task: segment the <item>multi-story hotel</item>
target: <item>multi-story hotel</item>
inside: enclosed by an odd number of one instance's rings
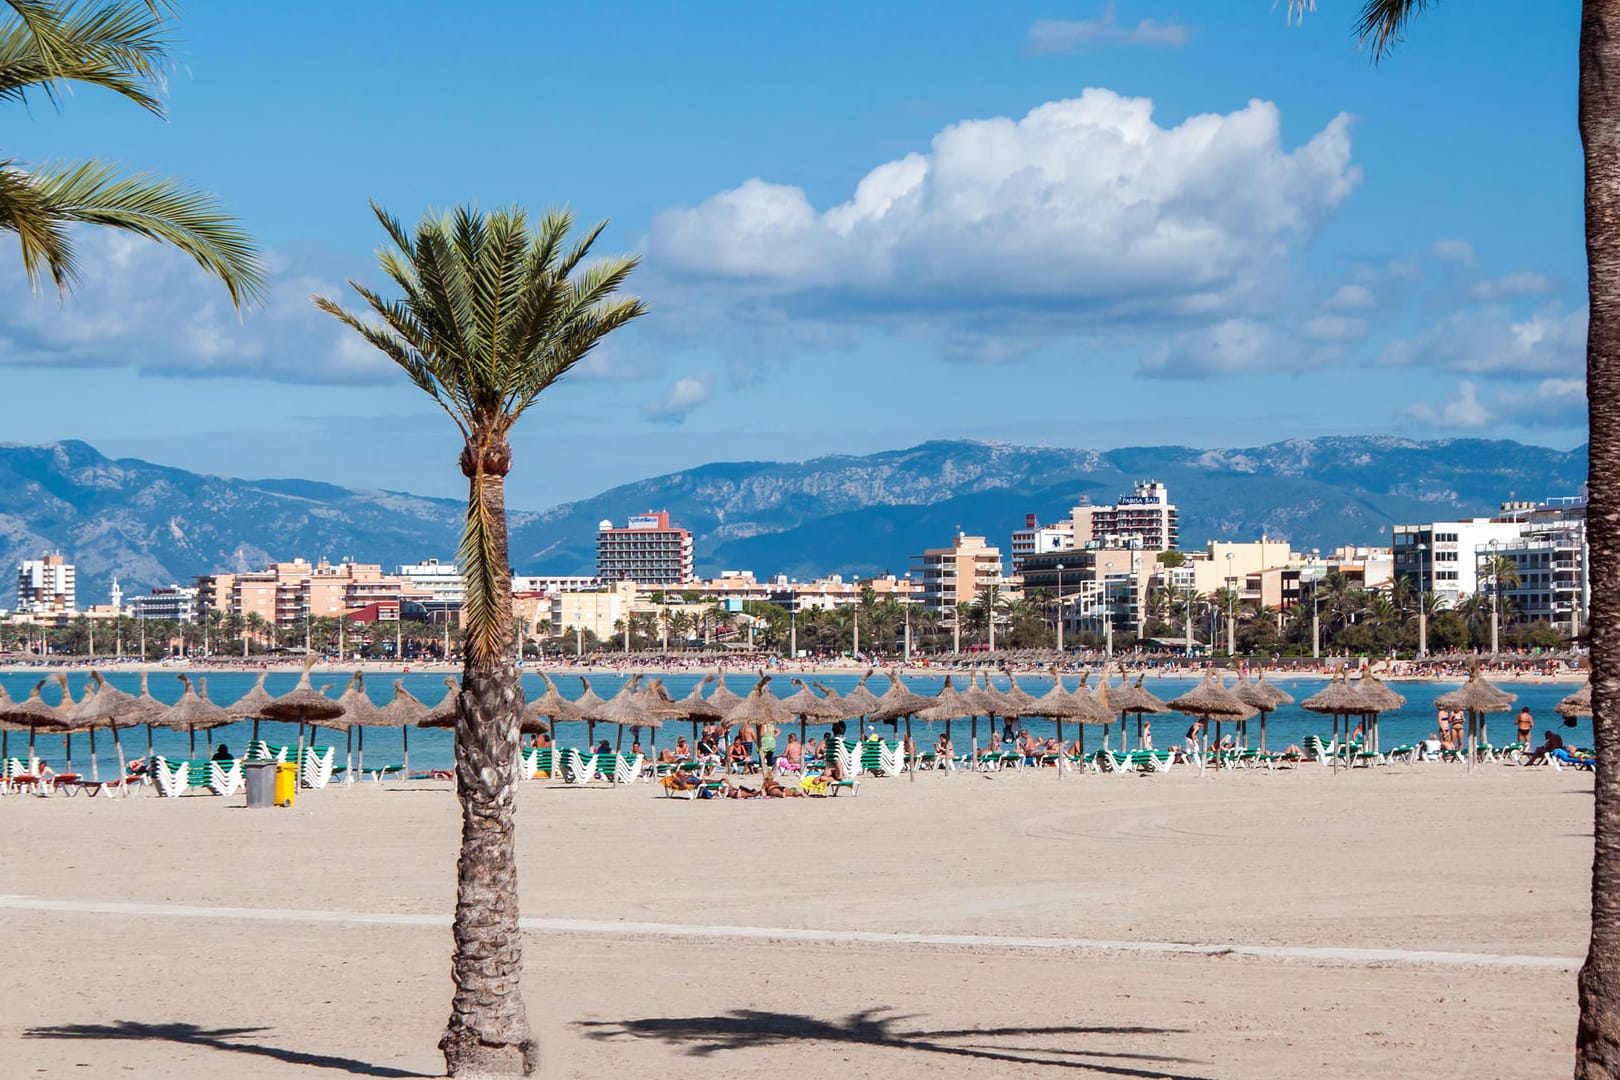
[[[671,525],[667,510],[630,517],[625,528],[615,528],[610,520],[600,522],[597,543],[597,577],[604,584],[629,580],[641,585],[680,586],[694,581],[693,539],[686,529]]]
[[[921,600],[923,605],[932,610],[950,613],[955,611],[958,605],[974,602],[983,588],[1000,584],[1004,578],[1000,549],[987,545],[984,537],[959,534],[955,537],[951,547],[926,550],[922,555],[912,557],[920,564]]]
[[[61,554],[50,554],[36,560],[25,560],[20,563],[17,573],[16,609],[19,613],[36,614],[61,614],[76,611],[76,573],[74,564],[67,564]]]
[[[1136,483],[1131,494],[1120,496],[1114,505],[1093,505],[1085,498],[1071,509],[1069,519],[1041,526],[1035,514],[1026,515],[1025,528],[1012,532],[1011,545],[1014,573],[1022,572],[1026,557],[1091,547],[1123,550],[1164,551],[1177,549],[1179,545],[1178,510],[1170,501],[1165,484],[1150,481]]]

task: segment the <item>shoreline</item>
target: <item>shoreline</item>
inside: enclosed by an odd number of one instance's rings
[[[733,678],[750,678],[763,668],[772,677],[801,677],[858,676],[873,668],[877,678],[892,670],[913,677],[954,675],[1005,674],[1005,668],[989,659],[970,666],[933,662],[818,660],[768,662],[758,657],[706,656],[683,662],[660,655],[646,658],[588,663],[526,662],[519,674],[582,675],[620,677],[631,674],[678,675],[711,673],[718,669]],[[297,674],[303,670],[303,661],[285,659],[142,661],[109,657],[36,662],[0,661],[0,674],[23,674],[89,670],[161,673],[271,672]],[[1060,669],[1064,676],[1105,670],[1112,678],[1122,666],[1131,675],[1145,675],[1150,678],[1187,678],[1210,670],[1207,661],[1184,664],[1099,659],[1074,661]],[[380,675],[434,674],[455,675],[463,669],[460,662],[401,663],[379,660],[351,661],[320,660],[310,667],[313,674],[335,675],[359,672]],[[1458,682],[1467,678],[1468,659],[1431,665],[1443,670],[1403,670],[1414,662],[1396,660],[1397,668],[1389,671],[1390,661],[1376,661],[1364,669],[1387,683]],[[1580,685],[1588,679],[1587,671],[1569,668],[1552,673],[1535,669],[1546,662],[1527,659],[1521,665],[1498,669],[1482,663],[1482,674],[1492,682]],[[1340,667],[1352,667],[1360,658],[1341,658],[1329,662],[1243,666],[1251,677],[1263,671],[1268,680],[1318,680],[1330,678]],[[1027,664],[1012,668],[1019,676],[1049,676],[1049,664]],[[1223,678],[1237,673],[1237,669],[1223,664],[1215,669]]]

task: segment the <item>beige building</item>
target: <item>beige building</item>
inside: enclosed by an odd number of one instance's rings
[[[376,604],[397,611],[401,601],[426,599],[431,593],[400,576],[383,574],[380,565],[345,562],[333,565],[323,561],[312,565],[302,558],[276,563],[260,570],[234,574],[219,574],[198,578],[199,606],[246,618],[255,615],[279,627],[293,627],[307,618],[332,618]]]
[[[1003,584],[1003,570],[1000,548],[988,545],[983,536],[969,536],[959,533],[949,548],[927,549],[922,555],[913,557],[920,565],[920,598],[923,605],[934,611],[954,612],[959,605],[973,602],[984,588]]]
[[[633,581],[619,581],[593,591],[558,593],[550,596],[549,615],[552,635],[568,638],[579,632],[589,632],[604,642],[623,630],[621,620],[628,618],[636,609],[637,588]]]

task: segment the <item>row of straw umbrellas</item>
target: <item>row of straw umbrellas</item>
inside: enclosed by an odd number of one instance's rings
[[[1064,722],[1076,723],[1082,750],[1085,725],[1101,726],[1106,747],[1112,723],[1120,723],[1120,749],[1127,749],[1126,722],[1134,714],[1140,746],[1144,716],[1175,711],[1214,722],[1217,742],[1222,723],[1236,723],[1246,744],[1248,721],[1258,715],[1260,746],[1264,750],[1266,716],[1295,699],[1260,675],[1253,683],[1242,676],[1228,689],[1212,670],[1194,690],[1166,703],[1144,689],[1142,676],[1110,686],[1106,675],[1088,690],[1084,673],[1072,692],[1054,667],[1052,688],[1037,698],[1024,690],[1010,671],[1006,691],[991,687],[988,674],[972,675],[960,690],[949,675],[936,695],[915,694],[897,672],[887,671],[888,691],[878,696],[866,687],[876,669],[869,669],[850,692],[840,694],[821,683],[792,679],[798,690],[784,699],[770,691],[771,676],[763,671],[745,696],[728,689],[723,671],[704,678],[680,699],[671,698],[660,680],[634,676],[610,699],[600,697],[583,676],[580,696],[567,699],[547,674],[544,693],[526,705],[519,724],[523,734],[549,732],[554,723],[584,722],[593,746],[596,723],[616,725],[621,748],[624,729],[647,729],[652,747],[664,721],[689,720],[696,743],[698,723],[718,723],[726,732],[747,725],[799,723],[801,740],[811,725],[836,725],[862,717],[872,724],[905,722],[908,740],[913,719],[943,724],[949,740],[952,721],[969,720],[976,745],[978,718],[1043,718],[1053,720],[1061,743]],[[208,700],[206,681],[179,676],[185,688],[179,702],[168,706],[152,696],[143,672],[139,696],[119,691],[94,671],[84,693],[75,700],[65,674],[57,675],[62,700],[51,706],[41,696],[49,680],[41,680],[26,699],[12,702],[0,688],[0,757],[11,732],[27,731],[31,758],[37,732],[65,736],[66,771],[71,771],[73,734],[88,734],[93,780],[96,776],[95,737],[103,729],[113,737],[122,774],[125,766],[120,729],[145,725],[150,757],[153,726],[188,731],[194,754],[196,736],[227,724],[252,720],[255,740],[260,719],[299,723],[299,758],[306,729],[326,728],[346,734],[346,754],[353,754],[356,733],[362,769],[366,727],[399,728],[407,777],[410,727],[453,727],[457,711],[458,682],[447,677],[445,697],[431,708],[395,682],[393,698],[379,708],[366,693],[363,674],[356,672],[337,699],[312,686],[308,663],[294,689],[275,698],[264,689],[264,674],[245,696],[225,707]],[[1406,701],[1370,673],[1353,682],[1341,668],[1323,689],[1300,703],[1305,710],[1334,717],[1334,740],[1349,733],[1352,719],[1370,720],[1372,747],[1377,750],[1377,717]],[[1464,710],[1469,717],[1470,767],[1486,713],[1506,711],[1515,698],[1483,680],[1475,669],[1464,686],[1437,699],[1437,707]],[[1557,706],[1563,715],[1590,715],[1590,688],[1585,687]]]

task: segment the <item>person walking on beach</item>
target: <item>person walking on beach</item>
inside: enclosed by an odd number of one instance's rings
[[[1199,748],[1199,741],[1205,728],[1205,721],[1198,717],[1188,729],[1184,738],[1183,747],[1184,756],[1188,758],[1196,758]]]

